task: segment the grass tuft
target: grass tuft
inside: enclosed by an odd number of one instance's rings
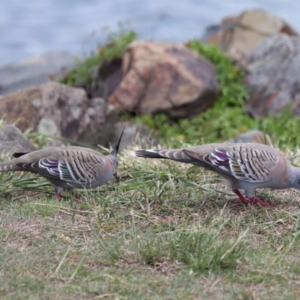
[[[55,199],[52,187],[46,186],[46,182],[30,174],[1,173],[0,210],[0,299],[75,299],[117,298],[122,299],[193,299],[197,298],[218,299],[239,299],[253,296],[265,299],[281,297],[295,299],[299,296],[297,288],[300,274],[298,266],[299,234],[300,223],[298,193],[290,190],[278,191],[262,190],[260,194],[278,204],[271,208],[245,207],[234,204],[235,195],[225,189],[224,183],[215,174],[174,161],[138,159],[123,153],[119,159],[118,178],[94,190],[77,190],[82,200],[78,201],[72,195],[65,193],[65,200],[59,204]]]

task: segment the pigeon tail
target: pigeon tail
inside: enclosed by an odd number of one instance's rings
[[[168,158],[164,156],[163,156],[158,152],[162,151],[158,149],[154,149],[152,150],[141,150],[133,151],[135,152],[131,155],[133,155],[137,157],[152,158]]]
[[[4,162],[0,163],[0,172],[13,171],[18,171],[23,169],[19,167],[15,164],[10,161],[6,162]]]

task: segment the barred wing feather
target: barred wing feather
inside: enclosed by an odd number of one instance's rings
[[[278,157],[273,154],[272,151],[268,151],[264,149],[257,149],[257,150],[243,146],[234,146],[230,149],[226,148],[217,148],[213,151],[205,156],[204,160],[217,168],[234,177],[239,180],[251,182],[264,182],[270,179],[269,175],[273,167],[275,167],[278,162]]]

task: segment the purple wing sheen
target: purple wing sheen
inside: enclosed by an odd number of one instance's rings
[[[210,161],[210,163],[216,167],[220,170],[224,171],[230,175],[234,177],[242,180],[247,179],[247,177],[238,160],[237,160],[232,156],[230,156],[230,155],[226,149],[218,148],[217,148],[211,152],[206,159]]]
[[[217,166],[224,167],[222,168],[223,170],[225,166],[225,170],[230,170],[230,158],[227,154],[227,152],[225,149],[217,148],[215,150],[210,153],[208,158],[212,164]]]
[[[59,162],[58,160],[48,159],[44,158],[39,160],[39,167],[43,169],[46,169],[49,174],[55,177],[60,177],[59,166]]]
[[[39,168],[41,169],[45,169],[45,170],[51,177],[55,177],[65,181],[81,184],[84,184],[90,182],[94,179],[94,175],[88,173],[88,169],[84,169],[75,168],[74,166],[75,162],[73,165],[68,162],[58,161],[60,160],[55,160],[51,158],[44,158],[39,161]]]
[[[247,157],[242,157],[241,151],[239,151],[240,156],[236,157],[236,155],[231,154],[229,151],[221,148],[217,148],[209,154],[207,159],[211,162],[211,164],[215,166],[219,169],[224,171],[235,178],[241,180],[250,181],[248,182],[258,181],[256,174],[255,176],[255,171]]]

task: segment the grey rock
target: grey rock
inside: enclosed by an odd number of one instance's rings
[[[22,133],[18,128],[13,125],[7,125],[0,129],[0,152],[1,154],[6,153],[12,154],[15,152],[30,152],[36,150],[35,148]]]
[[[61,77],[63,75],[76,64],[76,60],[75,56],[65,52],[50,52],[37,56],[12,64],[10,64],[0,68],[0,95],[7,95],[18,90],[42,84],[48,82],[52,79]]]
[[[114,125],[117,119],[117,114],[115,108],[106,104],[105,100],[100,98],[88,99],[85,91],[80,88],[75,88],[52,82],[40,86],[19,91],[2,98],[0,102],[0,111],[6,124],[11,124],[16,123],[22,132],[30,128],[42,134],[55,137],[63,137],[91,145],[101,144],[106,146],[111,139],[110,136],[114,131]]]
[[[112,137],[114,134],[114,126],[118,119],[117,111],[114,106],[107,104],[103,98],[98,97],[89,100],[89,107],[85,111],[85,113],[88,117],[90,121],[87,127],[83,133],[80,137],[80,140],[86,143],[91,143],[91,141],[98,141],[91,144],[99,144],[107,146],[112,141]]]
[[[125,128],[122,140],[120,144],[119,151],[121,152],[132,147],[137,145],[142,148],[155,147],[159,145],[159,141],[154,137],[152,133],[146,125],[133,123],[129,121],[125,122],[120,122],[116,123],[115,127],[115,131],[113,137],[113,143],[117,142],[118,138],[124,127]]]
[[[246,60],[246,69],[247,71],[246,82],[250,95],[246,104],[246,110],[255,117],[260,117],[270,115],[268,114],[278,115],[288,106],[293,110],[295,115],[299,117],[300,113],[300,37],[296,36],[289,36],[285,34],[275,34],[265,40],[256,48],[247,55]]]
[[[232,58],[242,63],[243,63],[245,55],[254,49],[264,40],[275,33],[283,33],[293,36],[298,35],[297,31],[283,19],[269,12],[259,8],[249,9],[244,11],[240,14],[235,16],[228,16],[221,21],[221,24],[210,28],[211,30],[205,34],[205,42],[218,45],[218,47]]]
[[[262,131],[255,129],[242,133],[238,135],[233,139],[228,141],[228,142],[237,143],[259,143],[268,145],[271,143],[269,143],[270,141]]]
[[[42,118],[39,122],[38,124],[37,131],[42,134],[44,135],[55,136],[59,135],[59,129],[56,124],[52,119],[46,118]]]

